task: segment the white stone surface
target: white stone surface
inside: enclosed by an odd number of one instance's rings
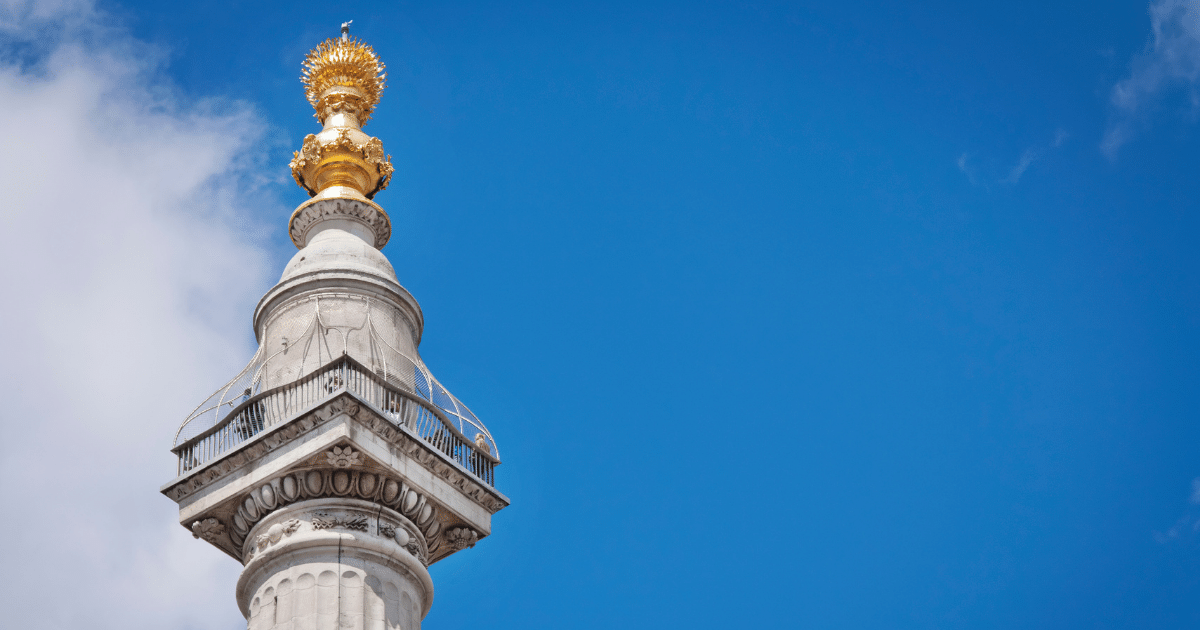
[[[363,224],[344,219],[331,219],[319,223],[308,232],[308,245],[294,255],[281,276],[281,282],[310,271],[321,271],[333,269],[358,271],[377,276],[386,281],[397,283],[394,269],[384,254],[370,244],[368,240],[375,237]]]
[[[349,393],[334,395],[338,387],[311,379],[300,382],[319,391],[332,398],[278,419],[244,442],[214,446],[200,466],[167,485],[163,492],[179,503],[181,524],[245,564],[237,588],[237,601],[252,630],[418,630],[433,601],[433,585],[425,565],[468,547],[490,533],[491,513],[509,504],[507,498],[481,483],[450,457],[416,434],[377,414]],[[433,377],[416,369],[424,317],[415,299],[399,284],[390,261],[374,247],[391,224],[378,223],[368,207],[329,197],[326,191],[300,208],[292,239],[305,245],[286,266],[279,283],[262,298],[254,314],[254,329],[267,359],[253,391],[265,392],[295,382],[344,354],[361,364],[367,374],[412,393],[419,377],[427,388]]]
[[[287,422],[270,428],[240,448],[168,484],[162,491],[180,504],[180,523],[241,562],[250,562],[260,525],[276,513],[299,502],[335,497],[344,503],[366,499],[382,509],[392,509],[413,522],[413,535],[428,543],[423,562],[435,562],[466,547],[460,541],[469,539],[469,546],[490,534],[491,514],[509,504],[506,497],[474,480],[462,467],[418,437],[356,401],[352,394],[344,393]],[[452,540],[444,535],[450,530],[470,529],[470,535]]]
[[[397,540],[394,527],[410,523],[396,512],[367,502],[339,499],[300,502],[277,511],[256,526],[246,544],[260,548],[247,563],[237,585],[237,602],[248,620],[248,630],[418,630],[433,601],[433,583],[423,564]]]
[[[374,235],[362,224],[334,216],[317,222],[308,232],[308,243],[287,265],[279,283],[262,298],[255,314],[255,332],[267,356],[272,357],[262,384],[263,390],[289,383],[344,353],[372,368],[408,361],[410,365],[419,361],[418,347],[424,318],[416,301],[398,282],[390,262],[370,243]],[[391,354],[391,360],[381,358],[380,352]]]

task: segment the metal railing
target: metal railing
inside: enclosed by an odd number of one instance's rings
[[[499,459],[499,448],[488,429],[470,409],[446,389],[434,376],[413,349],[411,355],[395,347],[395,331],[384,335],[377,329],[374,312],[385,316],[392,308],[372,298],[353,294],[333,292],[298,299],[296,311],[269,325],[304,331],[283,345],[272,343],[260,346],[245,368],[202,402],[181,422],[171,446],[178,446],[218,424],[231,410],[266,388],[267,383],[298,380],[346,354],[352,339],[359,352],[353,356],[374,373],[395,387],[416,394],[419,398],[433,403],[458,430],[477,444],[486,443],[481,449]],[[340,326],[331,323],[322,308],[331,301],[339,314]],[[356,310],[362,319],[356,323],[351,321]]]
[[[494,468],[500,461],[468,440],[435,405],[418,394],[400,389],[376,375],[348,356],[343,356],[300,380],[248,397],[232,409],[230,413],[212,427],[172,449],[179,459],[178,474],[182,475],[234,450],[264,431],[313,408],[342,392],[349,392],[397,425],[405,427],[464,468],[489,487],[494,487]]]

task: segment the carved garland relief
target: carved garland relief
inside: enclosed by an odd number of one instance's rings
[[[256,542],[257,549],[260,553],[272,544],[279,542],[286,535],[294,534],[299,528],[302,522],[297,519],[291,519],[281,524],[277,523],[268,528],[267,532],[257,537]]]
[[[245,560],[263,552],[286,537],[290,536],[299,530],[307,523],[310,530],[315,531],[339,529],[369,533],[371,520],[378,520],[374,533],[384,538],[393,539],[403,548],[427,567],[429,563],[429,553],[420,533],[409,530],[414,524],[393,523],[387,519],[351,510],[342,510],[334,508],[315,511],[309,515],[309,520],[292,519],[271,525],[265,533],[256,536],[254,543],[246,550]]]
[[[321,143],[315,134],[308,134],[304,139],[301,150],[295,152],[290,165],[295,182],[314,196],[318,191],[305,180],[313,174],[304,172],[310,167],[317,166],[326,155],[336,152],[350,152],[358,155],[366,165],[374,170],[377,178],[374,190],[362,191],[369,199],[378,192],[386,189],[394,170],[389,157],[385,155],[381,141],[374,137],[361,144],[355,143],[346,129],[342,129],[330,143]]]

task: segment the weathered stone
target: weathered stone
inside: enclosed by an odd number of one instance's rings
[[[231,416],[177,447],[182,474],[162,490],[179,504],[180,522],[195,535],[244,563],[236,595],[251,630],[282,628],[400,628],[416,630],[432,604],[433,586],[426,567],[490,534],[491,515],[509,503],[493,486],[494,443],[485,428],[473,436],[454,424],[433,398],[451,399],[424,366],[418,352],[424,318],[414,297],[398,283],[393,266],[378,249],[391,235],[392,223],[381,207],[368,200],[390,177],[391,162],[379,143],[357,128],[374,104],[363,100],[375,87],[324,80],[310,67],[312,85],[328,86],[312,97],[326,128],[307,139],[292,163],[314,198],[297,209],[288,228],[300,250],[287,265],[278,284],[262,298],[252,321],[261,350],[246,382],[224,391],[243,398],[221,398],[211,409],[227,409]],[[359,180],[365,167],[373,187],[368,192]]]

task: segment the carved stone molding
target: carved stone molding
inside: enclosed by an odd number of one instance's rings
[[[372,471],[351,471],[344,469],[315,468],[291,473],[257,487],[247,494],[232,517],[230,538],[240,549],[253,526],[276,510],[293,503],[310,499],[342,497],[369,501],[395,510],[412,521],[417,531],[403,534],[408,538],[417,533],[429,542],[430,552],[436,551],[441,546],[436,542],[443,523],[438,508],[423,495],[410,488],[403,480]],[[326,529],[338,527],[367,532],[367,520],[343,521],[329,515],[317,514],[312,519],[313,529]],[[401,540],[397,530],[392,534],[403,547],[409,543]]]
[[[508,505],[470,475],[457,466],[448,462],[425,441],[407,434],[394,424],[374,413],[360,415],[358,420],[374,433],[385,440],[400,447],[403,452],[441,478],[460,490],[465,495],[493,514]]]
[[[337,468],[347,468],[361,464],[360,457],[360,453],[353,450],[350,446],[340,447],[335,447],[326,454],[328,464]]]
[[[291,519],[283,523],[277,523],[268,528],[267,532],[256,537],[256,547],[259,552],[263,551],[271,545],[279,542],[285,536],[295,533],[301,525],[301,521],[297,519]]]
[[[353,530],[367,532],[369,521],[365,515],[355,515],[342,517],[324,512],[313,514],[312,521],[313,528],[318,530],[323,529],[342,528]]]
[[[508,504],[502,499],[459,467],[450,463],[427,442],[407,432],[375,412],[364,412],[358,402],[347,393],[305,415],[270,430],[259,439],[185,478],[164,490],[164,494],[178,502],[199,490],[225,477],[274,450],[306,434],[336,416],[343,413],[355,419],[377,436],[396,446],[404,453],[458,489],[467,497],[493,514]]]
[[[396,519],[394,513],[381,514],[379,510],[372,511],[353,506],[326,505],[311,511],[305,511],[302,518],[294,518],[271,524],[264,533],[255,536],[253,544],[247,545],[242,558],[245,562],[302,529],[313,532],[344,530],[348,533],[358,532],[377,535],[382,538],[393,540],[425,566],[429,566],[431,554],[442,546],[435,535],[427,539],[417,524],[404,518]],[[425,530],[438,531],[427,526]]]
[[[193,533],[193,537],[199,539],[201,538],[210,543],[215,544],[226,532],[226,527],[215,518],[207,518],[193,522],[191,529]]]
[[[478,540],[478,533],[472,529],[465,527],[447,529],[444,535],[448,544],[456,550],[461,550],[475,545]]]
[[[378,527],[378,534],[387,538],[393,538],[396,542],[424,564],[428,567],[429,561],[429,557],[419,542],[418,536],[409,531],[407,527],[399,524],[395,525],[391,525],[381,521]],[[439,546],[435,545],[432,549],[436,550]]]
[[[304,248],[309,230],[319,222],[329,219],[342,218],[362,223],[372,230],[375,235],[375,241],[373,245],[377,248],[382,248],[390,238],[391,232],[390,220],[380,207],[372,203],[353,199],[334,198],[309,201],[296,210],[289,221],[289,234],[294,244],[299,248]]]
[[[416,538],[405,536],[406,542],[402,543],[402,546],[427,567],[430,562],[429,556],[423,551]],[[397,542],[401,541],[401,530],[397,530]],[[435,544],[431,548],[431,552],[437,550],[438,546],[435,540]]]

